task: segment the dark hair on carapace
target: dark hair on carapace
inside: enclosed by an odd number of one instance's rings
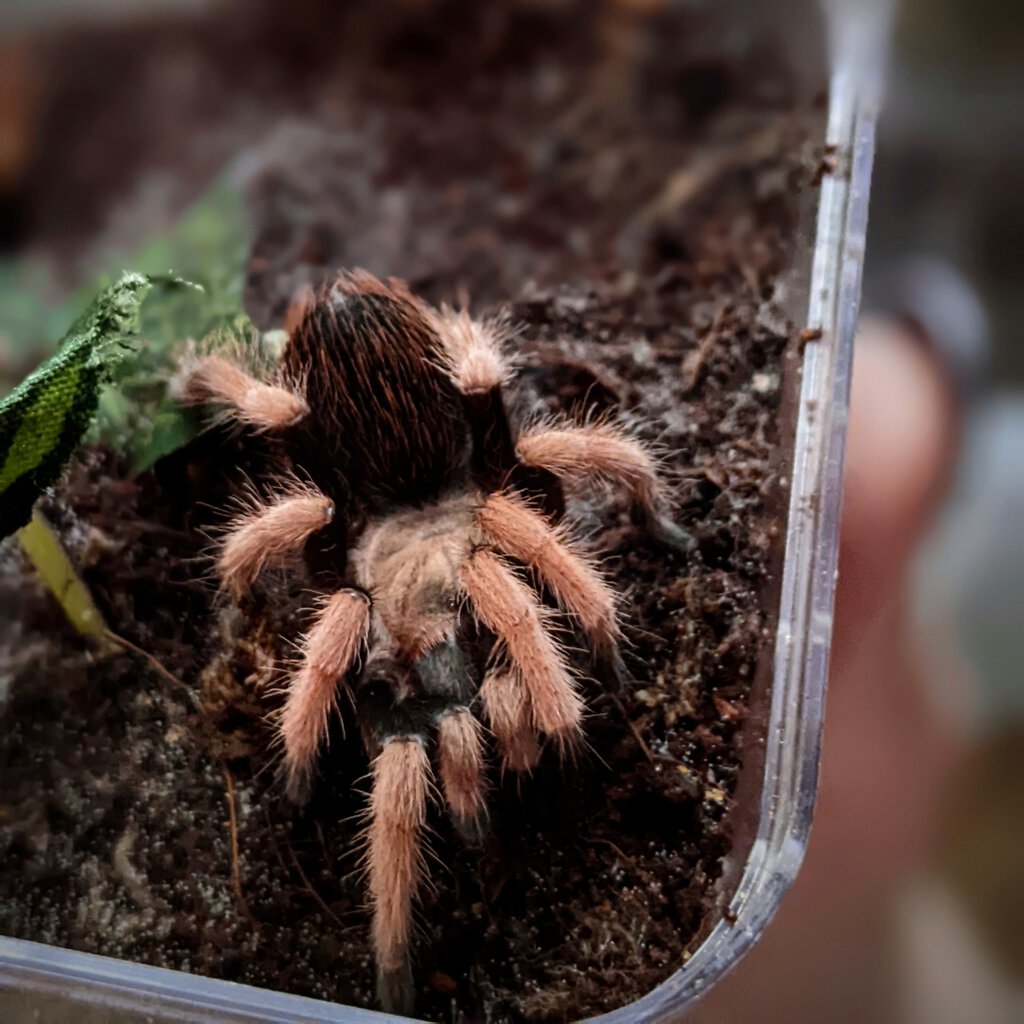
[[[357,272],[340,275],[309,298],[284,354],[285,373],[303,384],[310,413],[295,429],[290,444],[300,466],[349,516],[353,500],[369,515],[396,505],[415,505],[432,501],[461,480],[468,465],[469,428],[457,390],[443,367],[443,347],[420,305],[400,282],[383,283],[368,274]]]

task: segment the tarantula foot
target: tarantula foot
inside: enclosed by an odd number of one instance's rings
[[[673,551],[686,555],[692,554],[696,547],[696,542],[692,535],[674,522],[666,515],[650,512],[643,514],[641,524],[650,537],[657,543]]]
[[[407,1016],[411,1015],[414,1009],[415,997],[414,981],[410,964],[406,962],[397,968],[379,968],[377,976],[377,996],[381,1009],[386,1013]]]
[[[599,660],[599,669],[610,691],[617,694],[623,693],[633,681],[633,677],[625,663],[617,647],[602,655]]]
[[[452,822],[462,841],[468,846],[475,849],[482,847],[489,831],[490,820],[486,807],[476,814],[468,817],[464,817],[453,813],[451,817]]]
[[[309,801],[312,795],[312,780],[309,774],[290,771],[285,775],[285,794],[290,803],[297,807],[304,807]]]

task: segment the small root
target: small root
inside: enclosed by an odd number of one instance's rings
[[[107,640],[124,651],[135,655],[145,660],[150,667],[155,673],[178,689],[184,692],[195,710],[200,710],[198,699],[190,687],[172,673],[152,654],[111,630],[107,629],[104,634]]]
[[[223,766],[223,771],[226,787],[225,799],[227,804],[229,821],[229,838],[231,862],[231,872],[232,886],[240,906],[249,919],[255,921],[242,890],[240,864],[235,786],[233,776],[227,766]]]

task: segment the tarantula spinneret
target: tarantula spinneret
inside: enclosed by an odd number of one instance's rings
[[[551,621],[546,595],[579,624],[605,678],[623,677],[615,597],[598,570],[561,523],[566,490],[597,480],[627,489],[640,522],[664,543],[686,550],[690,538],[669,520],[664,490],[651,452],[613,423],[547,424],[516,431],[507,415],[503,391],[513,375],[505,355],[506,327],[445,308],[437,311],[412,296],[403,284],[358,272],[342,274],[303,303],[294,319],[279,379],[263,381],[222,355],[208,355],[188,362],[178,379],[179,395],[189,403],[219,403],[244,426],[277,435],[295,470],[273,498],[232,523],[218,554],[221,585],[237,595],[253,585],[263,570],[304,553],[317,561],[325,592],[290,680],[278,725],[288,792],[297,802],[306,799],[340,689],[348,687],[373,768],[367,832],[367,864],[380,1003],[390,1011],[409,1012],[414,993],[409,952],[413,905],[423,871],[422,838],[435,768],[451,818],[466,838],[479,837],[486,823],[484,722],[505,769],[524,773],[537,763],[543,738],[567,749],[580,737],[583,703]]]

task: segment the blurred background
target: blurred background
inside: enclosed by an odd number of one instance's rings
[[[871,197],[860,344],[870,346],[862,374],[885,370],[876,350],[911,335],[937,361],[963,418],[951,424],[937,513],[926,514],[909,564],[883,573],[890,595],[857,593],[867,585],[844,548],[818,810],[803,871],[759,946],[691,1016],[702,1024],[737,1021],[888,1021],[894,1024],[1007,1024],[1024,1019],[1024,483],[1024,348],[1019,344],[1024,306],[1024,191],[1024,7],[991,0],[903,0],[897,3],[886,97],[879,129]],[[851,443],[845,506],[854,513],[857,479],[873,456]],[[856,621],[872,601],[880,619],[867,627]],[[857,425],[858,371],[855,367],[853,424]]]
[[[947,497],[891,604],[896,639],[861,638],[886,654],[853,653],[831,697],[820,826],[812,837],[807,870],[763,942],[692,1018],[709,1021],[1007,1022],[1024,1020],[1024,431],[1024,350],[1018,341],[1024,316],[1024,5],[992,0],[904,0],[896,17],[890,78],[873,184],[864,310],[901,318],[936,351],[963,413],[961,443]],[[129,248],[141,242],[135,215],[144,208],[148,227],[172,220],[190,184],[161,173],[138,175],[138,154],[123,153],[115,180],[107,180],[100,123],[68,124],[48,106],[34,47],[41,38],[74,24],[81,40],[115,22],[144,39],[149,19],[168,8],[180,16],[209,6],[204,0],[38,0],[22,4],[0,1],[0,394],[38,362],[42,349],[24,342],[58,336],[67,295],[89,279],[88,260],[98,247]],[[216,76],[197,83],[192,72],[211,75],[183,35],[159,47],[145,75],[180,97],[185,116],[201,120],[220,116]],[[104,220],[71,193],[29,188],[48,173],[38,162],[41,151],[54,160],[54,133],[65,133],[67,159],[76,162],[81,188],[129,193],[133,202]],[[878,755],[855,732],[868,709],[888,722],[890,815],[857,817],[858,789],[881,785],[858,761]],[[210,150],[188,155],[197,175],[216,167],[260,125],[235,118],[233,131]],[[879,833],[860,862],[831,853],[832,821]],[[124,105],[143,135],[175,137],[164,113]],[[272,91],[274,69],[253,67],[254,89]],[[65,57],[103,64],[103,51],[86,49]],[[38,296],[51,298],[55,324],[46,324]]]
[[[942,789],[936,820],[921,863],[896,899],[894,925],[904,978],[908,1021],[1008,1021],[1024,1019],[1024,691],[1024,347],[1020,343],[1024,309],[1024,193],[1019,184],[1024,177],[1024,6],[990,0],[904,0],[899,10],[889,90],[879,138],[871,208],[865,306],[899,309],[891,279],[932,277],[917,297],[909,281],[902,301],[931,307],[935,335],[942,335],[966,404],[962,452],[949,497],[920,554],[911,583],[924,695],[962,745]],[[938,269],[922,270],[922,256],[942,262],[974,292],[979,308],[952,296],[958,287]]]

